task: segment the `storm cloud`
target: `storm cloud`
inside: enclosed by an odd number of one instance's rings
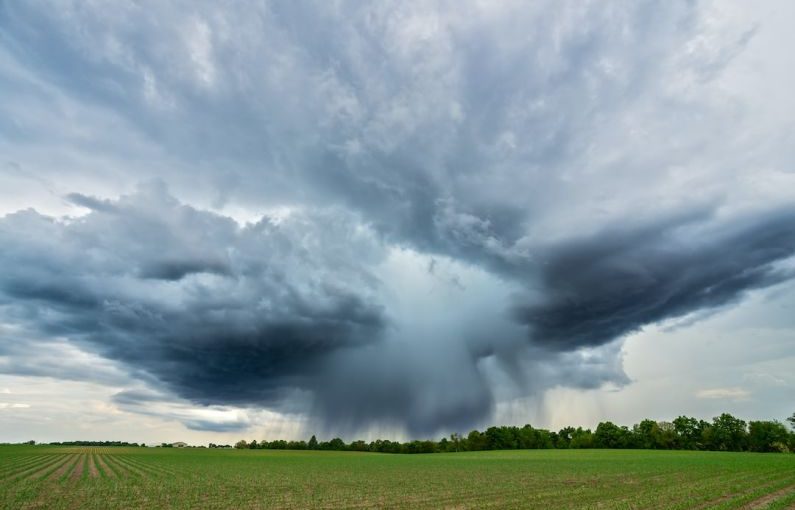
[[[112,404],[131,412],[179,420],[192,430],[243,431],[265,410],[299,416],[330,433],[348,434],[377,427],[418,436],[486,424],[501,404],[559,387],[589,389],[630,385],[621,363],[624,338],[649,326],[679,318],[689,322],[739,303],[751,292],[791,280],[795,238],[792,74],[782,62],[775,15],[749,16],[741,5],[682,2],[539,3],[425,2],[316,2],[219,5],[200,1],[119,5],[33,2],[0,4],[0,244],[0,372],[88,380],[119,388]]]
[[[543,296],[538,304],[517,305],[514,314],[516,319],[530,327],[534,341],[553,349],[568,350],[583,346],[600,345],[632,332],[645,325],[703,310],[719,307],[735,302],[747,291],[774,285],[792,277],[792,269],[774,264],[795,254],[795,210],[784,210],[764,213],[710,229],[697,219],[649,225],[639,229],[601,232],[582,240],[573,240],[550,248],[540,261]]]
[[[338,261],[331,242],[359,248],[358,259],[377,256],[378,246],[338,216],[330,221],[289,219],[277,224],[265,220],[241,227],[229,219],[179,204],[156,184],[79,218],[61,222],[27,210],[3,218],[0,234],[3,246],[2,266],[9,269],[0,278],[4,315],[46,337],[62,337],[111,359],[122,361],[157,378],[185,398],[204,403],[276,403],[282,389],[297,387],[316,370],[315,365],[335,350],[377,342],[385,326],[384,310],[366,294],[379,284],[352,258]]]
[[[619,232],[600,232],[588,237],[538,249],[542,256],[524,261],[521,268],[534,283],[537,303],[514,307],[512,321],[507,309],[483,306],[483,316],[457,319],[464,329],[445,329],[441,320],[435,331],[418,337],[405,322],[420,319],[390,311],[386,285],[376,274],[387,256],[387,247],[367,225],[340,212],[304,214],[240,225],[230,219],[181,204],[156,182],[79,217],[57,220],[27,210],[0,220],[3,268],[0,292],[4,320],[23,326],[37,338],[57,338],[126,366],[141,379],[162,386],[179,399],[209,406],[267,407],[310,414],[331,431],[352,431],[368,425],[402,425],[411,434],[466,428],[493,414],[497,396],[488,372],[503,373],[512,385],[531,392],[558,384],[584,388],[627,383],[613,349],[582,356],[581,348],[598,348],[644,325],[727,304],[749,290],[785,281],[792,273],[773,265],[795,253],[795,213],[780,210],[714,227],[700,214]],[[147,411],[147,403],[168,399],[123,391],[113,401],[125,408],[160,416],[179,417],[191,429],[230,431],[245,428],[246,421],[213,422],[178,413]],[[529,281],[519,281],[517,298],[530,291]]]

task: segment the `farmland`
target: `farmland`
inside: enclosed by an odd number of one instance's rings
[[[346,452],[135,448],[103,447],[1,446],[0,451],[0,508],[77,508],[110,509],[133,508],[533,508],[556,509],[570,508],[635,509],[752,508],[795,509],[795,455],[680,451],[552,450],[475,452],[422,455],[398,455]]]

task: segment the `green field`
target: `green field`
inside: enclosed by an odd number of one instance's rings
[[[143,508],[331,508],[535,508],[552,509],[591,508],[610,509],[795,508],[795,455],[676,451],[559,450],[503,451],[416,455],[395,455],[370,453],[138,448],[88,448],[33,446],[1,446],[0,451],[0,506],[9,509],[37,508],[56,509],[69,508],[116,509]]]

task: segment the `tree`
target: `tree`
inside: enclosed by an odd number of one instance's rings
[[[346,445],[342,439],[340,438],[334,438],[328,443],[330,451],[331,450],[340,451],[346,449]]]
[[[517,449],[517,443],[515,431],[515,427],[509,427],[503,426],[501,427],[491,427],[487,429],[485,433],[487,445],[485,449],[492,450],[498,450]]]
[[[554,448],[554,443],[556,434],[545,429],[535,429],[534,433],[536,437],[537,443],[537,448],[543,449],[547,449]]]
[[[682,415],[670,422],[645,419],[631,428],[608,422],[600,423],[594,432],[588,429],[565,427],[557,432],[534,428],[529,424],[522,426],[491,426],[484,431],[472,430],[465,438],[456,433],[439,440],[415,440],[404,443],[379,439],[366,443],[360,440],[347,444],[340,438],[319,442],[314,434],[308,442],[279,440],[246,443],[245,439],[235,444],[235,448],[283,449],[296,450],[345,450],[390,453],[428,453],[462,451],[553,448],[613,448],[726,450],[731,451],[795,451],[795,433],[789,431],[784,423],[776,421],[753,421],[748,423],[725,412],[710,422]],[[120,442],[74,442],[88,445],[129,444]],[[795,414],[786,420],[795,430]],[[211,443],[210,447],[230,447]]]
[[[566,449],[571,447],[571,442],[576,431],[574,427],[569,426],[565,427],[558,432],[555,448]]]
[[[450,441],[452,445],[453,451],[458,452],[460,451],[461,447],[462,439],[459,433],[453,433],[450,437]]]
[[[790,435],[786,428],[782,423],[775,421],[751,421],[749,425],[749,448],[754,451],[761,452],[784,452],[788,451],[787,445]]]
[[[683,416],[680,416],[673,420],[673,427],[677,437],[678,447],[685,449],[701,449],[702,443],[705,422],[700,421],[695,418]]]
[[[486,436],[477,430],[472,430],[467,437],[467,449],[471,451],[475,451],[484,450],[487,448],[487,443]]]
[[[633,426],[634,446],[638,448],[647,449],[652,449],[657,447],[656,438],[659,434],[658,424],[654,421],[649,419],[644,419],[638,425]]]
[[[594,447],[594,442],[593,435],[590,429],[583,429],[579,426],[572,435],[571,439],[570,448],[590,448]]]
[[[594,446],[598,448],[626,448],[630,446],[631,440],[631,432],[625,427],[620,427],[608,421],[599,423],[594,434]]]
[[[655,445],[656,448],[665,449],[673,449],[677,447],[677,438],[674,426],[671,422],[661,421],[657,423],[657,425],[654,437]]]
[[[718,417],[714,418],[711,431],[710,446],[714,449],[718,450],[739,451],[745,450],[747,446],[748,434],[746,428],[746,422],[727,413],[723,413]]]
[[[529,424],[527,424],[520,429],[519,429],[518,433],[519,449],[535,449],[539,448],[540,441],[538,432]]]

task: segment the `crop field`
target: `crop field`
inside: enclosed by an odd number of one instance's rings
[[[795,455],[676,451],[554,450],[472,452],[443,454],[407,455],[343,452],[134,448],[96,448],[32,446],[4,446],[0,448],[0,507],[10,509],[248,508],[274,509],[329,508],[503,508],[698,509],[717,508],[795,509]]]

